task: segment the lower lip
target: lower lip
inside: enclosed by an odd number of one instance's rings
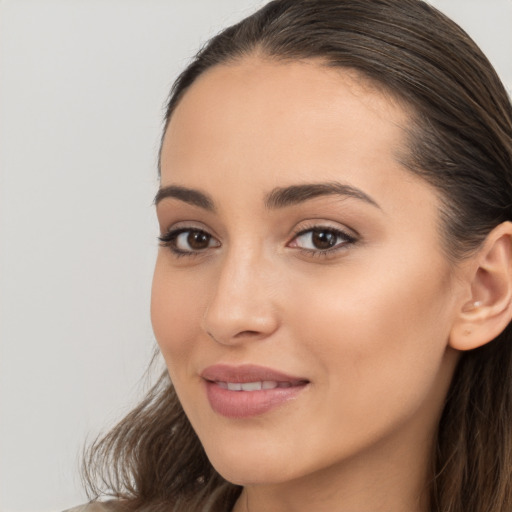
[[[232,391],[220,387],[215,382],[205,381],[208,400],[213,410],[217,413],[228,418],[245,418],[263,414],[288,402],[296,398],[306,387],[307,383],[286,388],[277,388],[264,390],[248,391]]]

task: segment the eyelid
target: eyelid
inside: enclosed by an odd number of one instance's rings
[[[292,232],[291,237],[296,237],[309,231],[321,229],[339,232],[347,237],[358,241],[361,237],[360,233],[355,229],[341,223],[323,218],[313,218],[297,223]]]
[[[160,225],[160,234],[158,238],[166,236],[170,233],[181,230],[181,231],[192,230],[199,231],[203,231],[207,233],[217,240],[220,240],[220,236],[218,234],[215,229],[201,221],[195,220],[189,219],[191,220],[181,220],[173,222],[162,222]]]

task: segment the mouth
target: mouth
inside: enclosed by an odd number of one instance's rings
[[[254,391],[267,390],[279,388],[287,388],[295,386],[300,385],[301,381],[294,382],[286,381],[278,382],[280,381],[259,381],[242,383],[238,382],[233,382],[213,381],[220,387],[224,389],[228,389],[230,391],[246,391],[250,392]]]
[[[206,394],[213,411],[227,418],[247,418],[253,416],[258,416],[285,404],[299,396],[303,390],[307,388],[309,380],[303,378],[290,376],[278,371],[269,368],[251,365],[234,366],[222,365],[216,365],[207,368],[201,373],[206,389]]]

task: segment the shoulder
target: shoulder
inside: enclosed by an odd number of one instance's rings
[[[62,512],[115,512],[121,509],[115,501],[109,501],[107,502],[92,502],[68,509]]]

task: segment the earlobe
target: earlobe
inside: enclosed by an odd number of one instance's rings
[[[473,262],[472,269],[468,276],[469,300],[467,296],[461,305],[450,334],[450,346],[455,349],[463,351],[469,350],[482,346],[496,338],[506,328],[512,317],[512,222],[504,222],[492,230],[487,237],[481,249],[471,258]]]

